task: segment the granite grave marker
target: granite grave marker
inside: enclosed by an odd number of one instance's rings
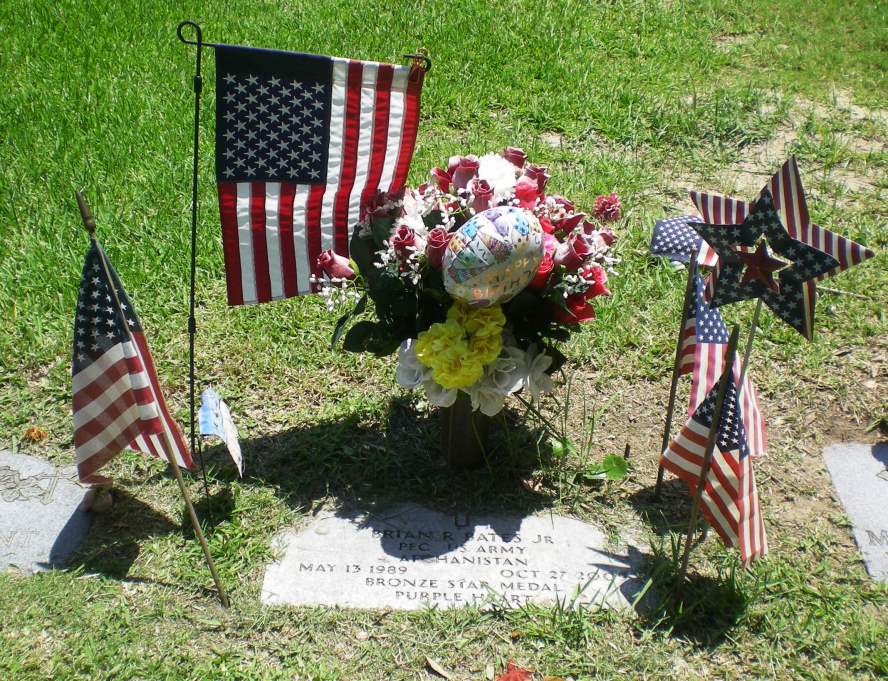
[[[637,574],[643,556],[635,546],[610,547],[604,533],[595,526],[574,519],[552,515],[528,516],[445,514],[414,504],[406,504],[368,515],[339,512],[320,515],[302,530],[285,532],[275,540],[282,557],[267,567],[262,590],[264,604],[324,605],[363,608],[419,609],[432,606],[447,608],[474,604],[519,606],[531,602],[560,602],[626,609],[645,583]]]
[[[13,567],[30,573],[62,565],[78,546],[89,528],[90,519],[86,509],[91,499],[92,491],[76,483],[76,468],[57,469],[51,463],[26,454],[0,451],[0,571]]]
[[[870,575],[874,579],[888,582],[888,444],[868,445],[851,443],[830,445],[824,450],[824,458],[840,500],[852,522],[854,536]]]

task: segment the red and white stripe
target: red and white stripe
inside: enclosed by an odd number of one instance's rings
[[[80,480],[87,483],[100,481],[97,471],[124,449],[130,448],[153,454],[165,461],[173,454],[181,466],[191,468],[193,464],[189,452],[176,423],[172,420],[158,387],[154,366],[141,333],[133,333],[130,340],[114,345],[72,378],[75,459]]]
[[[415,146],[418,126],[422,72],[401,66],[334,58],[327,174],[326,184],[299,184],[291,182],[220,182],[218,188],[229,305],[267,302],[312,292],[311,275],[320,276],[316,261],[322,251],[330,249],[347,256],[351,228],[359,221],[362,201],[379,191],[395,191],[404,186]]]
[[[701,498],[701,511],[728,547],[738,547],[743,564],[764,555],[767,551],[767,542],[753,470],[751,455],[740,459],[738,450],[723,452],[716,446],[713,451],[710,469],[707,476]],[[696,492],[702,469],[709,429],[692,417],[663,453],[660,464],[687,483],[692,496]]]
[[[824,252],[839,260],[839,267],[817,278],[822,280],[874,256],[874,252],[853,241],[811,223],[796,157],[790,157],[777,173],[773,175],[763,189],[768,189],[773,196],[775,208],[779,211],[783,223],[791,237]],[[691,190],[690,197],[705,222],[709,224],[740,224],[746,217],[754,204],[736,199]],[[698,264],[714,268],[718,258],[717,253],[704,240],[698,254]],[[806,296],[813,296],[813,282],[806,289]]]

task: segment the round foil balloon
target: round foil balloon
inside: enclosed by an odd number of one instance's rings
[[[444,254],[442,267],[445,289],[454,297],[479,308],[508,301],[528,285],[537,272],[544,253],[543,237],[544,233],[536,216],[525,210],[513,207],[499,207],[489,209],[475,215],[454,233]]]

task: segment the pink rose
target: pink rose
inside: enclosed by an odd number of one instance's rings
[[[492,188],[486,180],[475,178],[469,183],[468,188],[473,197],[472,203],[472,207],[476,213],[483,211],[492,206],[494,193]]]
[[[528,285],[531,290],[538,290],[544,288],[550,277],[554,268],[555,263],[551,253],[546,252],[543,257],[536,273],[534,277]]]
[[[521,207],[528,209],[534,208],[540,195],[536,181],[523,175],[516,183],[514,190],[515,196],[518,200]]]
[[[554,257],[556,265],[562,265],[569,271],[576,271],[581,265],[583,261],[591,252],[591,248],[585,237],[580,234],[575,234],[570,237],[567,242],[559,244]]]
[[[523,168],[527,159],[527,155],[522,149],[515,147],[507,147],[501,152],[501,156],[517,167],[519,168]]]
[[[317,259],[317,267],[329,278],[347,279],[352,279],[356,276],[354,271],[351,267],[349,259],[336,253],[331,248],[321,253]]]
[[[471,179],[477,176],[479,165],[477,157],[473,155],[469,155],[464,157],[455,156],[450,158],[448,170],[454,185],[457,189],[465,189],[469,183]]]
[[[430,265],[437,269],[441,268],[444,254],[453,235],[444,228],[439,226],[428,232],[425,252]]]
[[[440,168],[434,167],[430,173],[430,183],[444,193],[448,192],[452,181],[450,173]]]
[[[615,192],[610,194],[596,197],[594,204],[594,213],[595,217],[602,221],[614,221],[619,219],[621,215],[621,203],[619,197]]]
[[[559,244],[558,240],[553,235],[548,233],[544,233],[543,237],[544,253],[554,255],[555,252]]]
[[[524,168],[524,176],[536,181],[538,192],[540,195],[544,195],[546,185],[550,177],[546,172],[547,168],[544,166],[532,164],[527,164]]]

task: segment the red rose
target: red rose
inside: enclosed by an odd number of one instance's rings
[[[547,217],[543,216],[539,216],[539,221],[544,232],[549,235],[554,234],[555,228],[551,222]]]
[[[592,245],[598,250],[605,250],[616,241],[616,235],[608,228],[596,229],[596,224],[589,222],[584,222],[584,232]]]
[[[554,259],[550,253],[545,253],[537,271],[534,277],[528,285],[528,288],[535,290],[539,290],[544,288],[549,279],[554,268]]]
[[[621,203],[619,197],[615,192],[610,194],[596,197],[594,204],[594,213],[595,217],[602,221],[614,221],[619,219],[621,215]]]
[[[536,181],[538,192],[540,195],[544,195],[545,187],[550,177],[546,172],[547,168],[544,166],[532,164],[527,164],[524,168],[524,176]]]
[[[569,271],[574,271],[578,269],[585,258],[591,254],[591,248],[584,235],[578,234],[570,236],[567,242],[559,244],[554,256],[556,265],[562,265]]]
[[[527,159],[527,155],[522,149],[515,147],[507,147],[501,152],[501,156],[517,167],[522,169]]]
[[[440,168],[434,167],[430,172],[430,183],[444,193],[448,192],[452,181],[450,173]]]
[[[425,252],[430,265],[437,269],[442,266],[443,256],[452,236],[445,228],[439,226],[428,232]]]
[[[322,252],[317,259],[317,266],[328,278],[348,279],[352,279],[356,276],[354,271],[351,267],[349,259],[336,253],[332,249]]]
[[[493,205],[493,199],[494,193],[492,188],[486,180],[475,178],[469,183],[468,188],[473,197],[472,203],[472,207],[476,213],[480,212],[489,208]]]
[[[555,306],[554,311],[554,316],[557,321],[563,324],[575,324],[593,319],[595,318],[594,308],[588,302],[582,293],[568,295],[565,301],[566,310],[559,306]]]
[[[562,196],[558,195],[550,195],[549,199],[550,198],[560,207],[567,213],[572,213],[575,209],[575,204],[571,201]]]
[[[610,295],[610,292],[606,285],[608,279],[607,274],[603,267],[596,264],[587,266],[582,271],[582,277],[587,281],[592,282],[583,295],[587,301],[595,297],[603,295]]]
[[[479,169],[479,163],[477,157],[473,155],[469,155],[464,157],[455,156],[450,159],[448,171],[454,185],[458,189],[465,189],[468,185],[472,178],[476,177]]]
[[[540,195],[536,181],[523,175],[516,183],[514,190],[515,196],[518,200],[521,207],[528,209],[534,208]]]
[[[414,248],[416,243],[416,238],[415,231],[409,226],[402,224],[395,231],[394,235],[391,237],[390,242],[395,252],[400,258],[405,259],[410,255],[411,251],[408,251],[408,248]]]
[[[585,213],[576,213],[556,221],[554,224],[555,228],[565,234],[569,233],[583,221],[585,217]]]

